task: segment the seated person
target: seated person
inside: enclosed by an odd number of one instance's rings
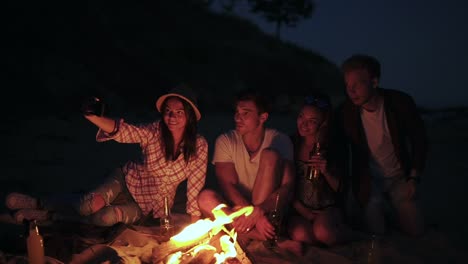
[[[157,110],[162,113],[162,119],[148,124],[136,125],[128,123],[122,119],[116,120],[103,116],[101,111],[94,109],[99,100],[97,100],[85,107],[85,118],[97,126],[99,130],[96,137],[99,142],[110,140],[114,140],[121,143],[138,143],[142,151],[142,162],[129,161],[123,166],[114,170],[105,182],[83,196],[76,197],[69,195],[56,195],[39,199],[22,193],[10,193],[6,199],[6,204],[9,209],[16,211],[14,217],[18,223],[27,220],[37,220],[41,221],[50,219],[71,220],[102,226],[111,226],[117,223],[132,224],[147,216],[158,218],[164,214],[164,197],[168,198],[169,206],[172,206],[178,185],[187,179],[187,196],[186,213],[191,216],[192,221],[198,220],[201,214],[196,199],[205,182],[207,165],[208,147],[206,139],[197,133],[197,125],[201,115],[197,107],[195,98],[189,87],[181,86],[158,98],[156,105]]]
[[[352,231],[344,224],[340,206],[339,194],[342,183],[343,172],[339,169],[344,167],[334,147],[330,133],[330,118],[331,104],[327,96],[307,96],[296,118],[297,127],[296,134],[292,136],[294,147],[294,156],[296,172],[296,186],[293,201],[293,211],[290,216],[288,224],[288,230],[290,237],[294,240],[310,244],[325,245],[329,246],[358,238],[357,232]]]
[[[205,216],[212,216],[211,210],[221,203],[229,205],[225,209],[226,213],[230,213],[242,207],[253,206],[253,213],[248,216],[242,216],[235,218],[232,225],[238,233],[245,234],[248,238],[262,240],[274,238],[276,230],[267,217],[268,213],[275,209],[277,195],[279,195],[279,209],[283,210],[288,204],[293,186],[294,174],[293,161],[293,148],[290,138],[277,130],[264,127],[269,115],[268,103],[265,98],[257,92],[250,90],[246,90],[237,95],[235,102],[235,129],[222,134],[216,139],[213,161],[216,176],[221,190],[220,194],[211,189],[202,190],[198,199],[200,209]]]

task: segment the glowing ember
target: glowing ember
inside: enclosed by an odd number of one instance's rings
[[[216,264],[218,264],[222,263],[227,259],[236,257],[237,253],[236,249],[235,248],[236,235],[235,233],[233,240],[234,241],[231,241],[231,237],[227,235],[223,235],[220,239],[220,241],[222,252],[220,253],[216,253],[215,256],[216,260]]]
[[[232,223],[234,219],[242,215],[249,216],[253,211],[253,207],[251,206],[244,207],[229,215],[227,215],[220,209],[227,207],[225,204],[221,204],[212,210],[215,220],[205,219],[199,220],[183,229],[180,233],[170,238],[170,242],[179,247],[183,247],[199,241],[201,242],[207,236],[212,237],[219,233],[222,229],[227,235],[220,236],[220,245],[222,252],[214,254],[217,264],[225,262],[229,258],[234,258],[237,254],[235,246],[237,235],[234,229],[230,231],[225,228],[226,224]],[[190,251],[184,254],[180,251],[171,255],[167,262],[170,264],[180,263],[181,259],[188,254],[193,257],[201,250],[217,250],[213,247],[207,244],[203,244],[194,247]]]

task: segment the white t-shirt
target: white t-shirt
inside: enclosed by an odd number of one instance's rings
[[[260,155],[258,154],[251,159],[242,139],[241,135],[238,134],[236,130],[231,130],[231,131],[221,134],[216,140],[212,164],[219,162],[233,162],[239,178],[239,183],[242,192],[246,195],[250,195],[254,185],[259,165]],[[258,153],[261,153],[262,150],[266,148],[271,148],[276,150],[282,158],[292,161],[293,159],[293,145],[289,137],[283,133],[274,129],[266,128],[264,139],[261,145]]]
[[[384,103],[382,102],[374,112],[370,112],[363,109],[361,111],[361,118],[370,151],[370,160],[369,164],[372,174],[380,178],[383,177],[392,177],[403,174],[400,164],[395,154],[395,151],[392,142],[387,123],[386,116],[384,109]]]

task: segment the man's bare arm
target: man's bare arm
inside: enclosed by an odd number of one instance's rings
[[[221,188],[223,194],[228,201],[232,203],[233,206],[248,206],[252,204],[244,197],[243,197],[241,193],[238,189],[238,185],[239,179],[233,163],[229,162],[215,162],[215,173]]]
[[[264,202],[259,205],[263,210],[264,212],[268,212],[274,210],[276,201],[277,193],[280,198],[278,206],[280,208],[284,208],[287,204],[291,202],[292,198],[292,192],[293,190],[295,177],[294,176],[294,165],[292,161],[286,160],[284,162],[282,179],[279,188],[272,193]]]

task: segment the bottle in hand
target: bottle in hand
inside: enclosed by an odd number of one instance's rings
[[[279,192],[276,196],[275,207],[268,215],[268,218],[270,222],[274,227],[275,231],[273,238],[267,240],[264,245],[268,248],[274,248],[277,244],[278,241],[280,237],[281,229],[282,216],[280,211],[279,208]]]
[[[309,166],[308,171],[308,180],[313,181],[311,180],[316,179],[318,178],[320,174],[320,170],[316,168],[312,168],[312,166]],[[317,142],[314,147],[314,148],[309,154],[309,159],[310,159],[314,156],[320,156],[322,155],[321,151],[321,147],[319,142]]]
[[[43,238],[39,233],[39,231],[36,220],[30,222],[29,227],[29,234],[27,238],[27,245],[28,259],[30,264],[44,264],[45,262],[44,247]]]

